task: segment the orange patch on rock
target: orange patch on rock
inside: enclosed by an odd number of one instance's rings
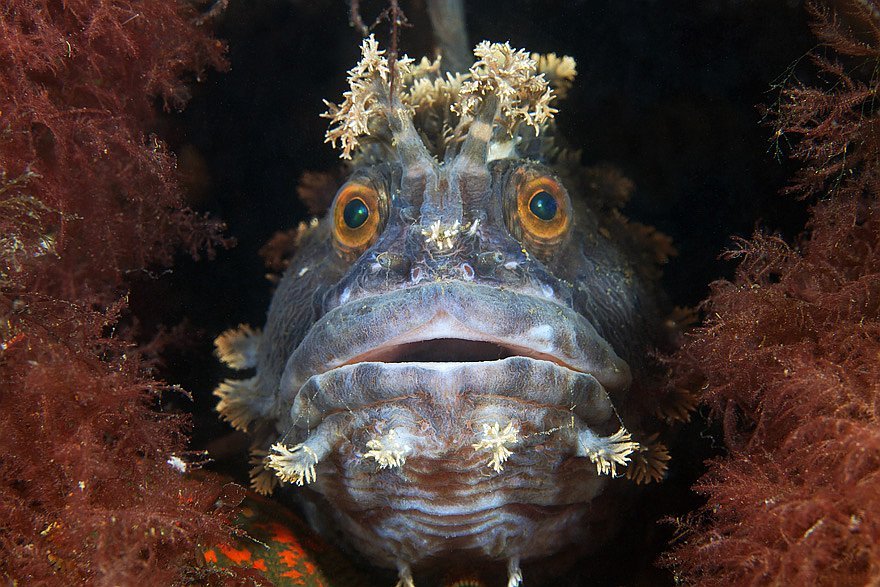
[[[268,529],[273,541],[285,544],[298,544],[298,541],[290,529],[283,525],[278,523],[268,523]]]
[[[280,575],[283,577],[285,577],[294,579],[298,579],[303,577],[302,573],[296,570],[296,569],[292,569]]]
[[[218,560],[216,552],[212,549],[204,551],[204,558],[206,562],[211,562],[216,563]]]
[[[292,545],[291,547],[284,550],[279,553],[280,560],[288,567],[295,567],[306,555],[305,551],[298,545]]]
[[[264,559],[261,558],[254,561],[252,566],[257,569],[263,571],[268,571],[267,566]]]
[[[245,549],[238,550],[228,545],[220,545],[219,548],[222,553],[234,563],[239,565],[250,560],[251,558],[251,552]]]

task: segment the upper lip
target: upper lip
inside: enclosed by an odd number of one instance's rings
[[[364,352],[343,362],[341,366],[363,362],[384,362],[388,363],[409,362],[477,362],[497,360],[513,356],[520,356],[552,362],[575,371],[579,370],[553,354],[520,344],[516,344],[488,333],[472,331],[444,312],[440,312],[427,323]]]
[[[346,365],[365,362],[400,362],[408,358],[443,358],[428,349],[433,345],[472,345],[472,352],[465,351],[451,360],[480,361],[519,356],[552,362],[571,370],[592,375],[609,391],[626,389],[631,381],[629,367],[584,317],[573,310],[548,300],[506,289],[454,282],[438,282],[359,299],[333,309],[316,322],[288,359],[281,381],[279,400],[284,403],[292,402],[297,393],[309,378]]]

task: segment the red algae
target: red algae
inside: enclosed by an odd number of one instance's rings
[[[684,540],[663,558],[681,582],[705,585],[862,585],[880,582],[880,293],[880,204],[877,180],[880,176],[880,143],[876,139],[878,78],[873,66],[880,55],[880,9],[871,2],[840,2],[834,11],[818,3],[811,4],[815,32],[825,46],[813,59],[828,83],[822,87],[788,86],[774,112],[779,135],[797,139],[791,155],[804,164],[790,190],[804,197],[819,196],[802,240],[794,247],[775,237],[759,234],[726,255],[741,260],[734,280],[716,282],[704,307],[707,318],[674,359],[679,380],[703,387],[703,401],[722,422],[728,455],[715,460],[695,488],[708,499],[704,508],[679,521]]]
[[[227,517],[241,497],[237,489],[205,476],[201,480],[180,474],[186,468],[187,418],[155,409],[167,385],[153,379],[137,346],[114,328],[127,305],[127,278],[168,263],[180,246],[196,256],[222,243],[219,224],[187,209],[182,201],[173,156],[150,132],[157,98],[168,108],[180,108],[189,97],[183,79],[189,73],[223,65],[223,45],[193,23],[194,15],[181,3],[158,0],[10,0],[0,10],[0,320],[0,550],[0,573],[9,580],[27,584],[90,585],[170,584],[187,580],[209,581],[209,574],[197,569],[200,544],[228,539]]]

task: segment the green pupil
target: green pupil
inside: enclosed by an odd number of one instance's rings
[[[349,228],[354,229],[358,228],[365,223],[369,216],[369,210],[363,200],[356,198],[347,203],[343,211],[343,218],[345,223]]]
[[[557,212],[557,204],[556,200],[552,195],[545,191],[538,191],[532,198],[529,203],[529,208],[532,213],[541,220],[548,221],[552,220],[555,216]]]

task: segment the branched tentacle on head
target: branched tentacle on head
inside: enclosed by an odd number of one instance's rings
[[[522,50],[513,49],[509,44],[482,42],[474,49],[475,63],[463,74],[442,74],[439,57],[433,61],[422,59],[418,64],[404,54],[393,65],[397,82],[392,90],[389,82],[392,66],[372,35],[363,41],[361,48],[362,58],[348,73],[349,90],[340,105],[325,101],[328,109],[322,116],[332,121],[324,139],[341,149],[341,158],[370,157],[371,145],[380,145],[383,151],[393,152],[411,126],[426,143],[432,155],[439,159],[447,156],[447,149],[460,145],[490,98],[497,101],[489,114],[492,143],[504,145],[503,152],[507,153],[525,138],[540,135],[552,121],[557,111],[552,104],[558,93],[565,94],[576,74],[575,61],[569,57],[530,55]]]

